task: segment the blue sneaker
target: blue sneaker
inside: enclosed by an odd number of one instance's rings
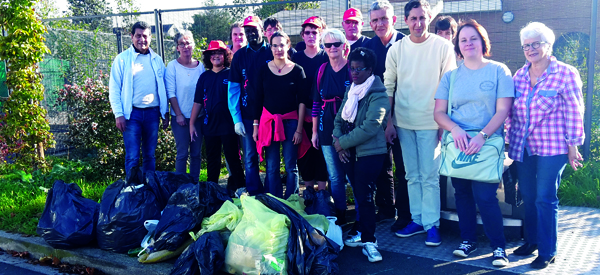
[[[427,231],[427,237],[425,243],[428,246],[439,246],[441,243],[441,238],[438,231],[437,227],[433,226],[432,228]]]
[[[423,227],[424,226],[419,225],[414,222],[410,222],[405,228],[399,230],[394,234],[399,237],[409,237],[418,234],[424,233],[426,232]]]

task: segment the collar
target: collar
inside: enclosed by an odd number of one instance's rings
[[[393,34],[390,40],[386,46],[386,48],[391,46],[394,42],[396,42],[397,37],[398,33],[398,32],[394,30]]]
[[[249,43],[247,44],[246,49],[247,51],[248,49],[254,52],[258,52],[262,50],[262,48],[266,48],[267,46],[266,40],[265,42],[263,39],[263,42],[260,48],[256,51],[255,51],[250,47]]]
[[[550,63],[547,69],[546,70],[546,74],[551,74],[558,73],[559,69],[558,67],[558,63],[556,57],[552,56],[551,55],[548,59],[550,60]],[[528,72],[532,64],[531,62],[527,61],[526,65],[524,66],[528,69],[523,71],[523,73],[527,76],[525,77],[530,77],[529,76]]]

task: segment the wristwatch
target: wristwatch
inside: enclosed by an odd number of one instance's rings
[[[489,138],[489,135],[482,131],[480,131],[479,134],[483,134],[482,135],[485,141],[486,140]]]

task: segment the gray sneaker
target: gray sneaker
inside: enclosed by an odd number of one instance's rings
[[[360,232],[356,232],[359,234],[355,235],[350,235],[344,240],[344,244],[347,246],[352,247],[361,247],[364,245],[361,240],[361,234]]]
[[[503,267],[507,265],[508,265],[509,261],[506,254],[505,250],[499,247],[493,251],[493,263],[492,261],[493,266],[498,267]]]
[[[371,262],[375,262],[382,261],[382,257],[380,253],[378,252],[377,247],[378,247],[377,243],[368,242],[364,244],[362,251],[363,254],[369,258],[367,259]]]

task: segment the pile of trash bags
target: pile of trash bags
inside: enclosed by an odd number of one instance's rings
[[[195,183],[189,175],[169,172],[151,172],[143,174],[138,170],[130,172],[127,179],[118,181],[107,187],[100,203],[82,197],[78,185],[57,181],[49,192],[45,208],[38,226],[38,232],[51,246],[59,248],[71,248],[96,243],[102,249],[137,256],[140,263],[153,263],[177,258],[171,274],[216,274],[219,270],[234,274],[334,274],[339,271],[335,261],[343,244],[341,228],[335,224],[335,217],[307,213],[304,200],[297,195],[292,195],[287,201],[265,194],[249,196],[242,192],[231,193],[226,189],[213,182]],[[315,197],[310,206],[318,204],[320,200]]]

